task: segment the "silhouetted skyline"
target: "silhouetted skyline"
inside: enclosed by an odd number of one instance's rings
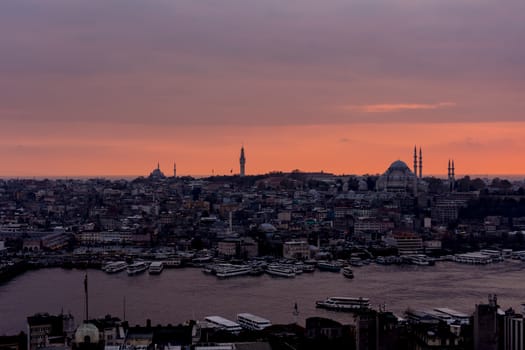
[[[447,159],[455,157],[459,173],[514,174],[525,173],[521,154],[525,151],[524,91],[525,37],[523,1],[492,2],[436,0],[415,3],[407,0],[384,1],[341,0],[292,2],[227,0],[219,2],[173,1],[141,2],[120,1],[10,0],[0,2],[0,42],[2,46],[0,93],[0,176],[81,175],[126,175],[146,173],[158,161],[167,167],[177,161],[180,175],[222,173],[238,168],[238,151],[243,142],[249,155],[246,175],[277,170],[327,171],[337,173],[381,173],[394,159],[411,160],[410,148],[415,144],[425,147],[426,173],[446,174]]]

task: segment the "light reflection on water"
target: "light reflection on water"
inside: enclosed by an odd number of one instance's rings
[[[112,276],[96,270],[89,270],[90,317],[101,317],[107,314],[123,317],[123,300],[126,299],[126,318],[133,324],[144,324],[149,317],[153,324],[176,324],[189,319],[201,319],[209,315],[220,315],[231,319],[239,312],[249,312],[265,317],[276,323],[289,323],[294,321],[293,310],[294,302],[298,303],[300,313],[299,322],[304,324],[304,318],[312,316],[328,317],[342,322],[351,323],[353,318],[350,314],[336,313],[315,308],[315,301],[331,296],[343,296],[368,297],[375,308],[380,304],[386,303],[388,309],[400,315],[409,307],[416,308],[450,307],[471,315],[476,303],[486,302],[488,294],[496,293],[503,308],[511,307],[521,311],[520,304],[525,301],[524,263],[515,260],[486,266],[469,266],[446,262],[432,267],[371,265],[353,269],[355,278],[349,281],[340,274],[325,272],[305,273],[293,279],[274,278],[266,275],[255,277],[248,276],[222,280],[204,274],[198,269],[181,269],[165,270],[159,277],[146,274],[130,277],[124,272]],[[0,334],[11,334],[25,329],[26,317],[37,312],[59,313],[63,311],[73,313],[78,324],[84,316],[83,291],[84,270],[45,269],[26,273],[0,286]]]

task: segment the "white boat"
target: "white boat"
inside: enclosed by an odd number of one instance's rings
[[[149,274],[156,275],[160,274],[163,270],[164,269],[164,265],[162,261],[153,261],[149,266],[148,270]]]
[[[275,276],[291,278],[295,277],[296,273],[294,268],[285,265],[277,264],[271,264],[267,267],[266,272],[271,275]]]
[[[344,267],[342,271],[343,276],[347,278],[352,279],[354,278],[353,272],[351,268],[347,266],[348,267]]]
[[[205,321],[219,328],[228,332],[236,334],[238,333],[242,330],[241,326],[237,323],[227,319],[220,316],[209,316],[205,318]]]
[[[268,327],[272,325],[270,321],[261,317],[252,314],[246,313],[241,313],[237,315],[237,323],[242,327],[250,330],[254,330],[258,331]]]
[[[338,272],[341,270],[341,264],[340,264],[336,262],[320,261],[317,266],[321,271]]]
[[[127,271],[128,275],[133,275],[141,273],[147,270],[148,269],[148,265],[144,262],[137,262],[132,264],[127,267]]]
[[[113,262],[106,265],[103,269],[106,273],[116,273],[122,271],[126,269],[128,265],[125,261],[116,261],[118,262]]]
[[[215,268],[216,272],[216,276],[219,278],[226,278],[238,276],[245,275],[249,274],[252,270],[251,266],[247,265],[220,264],[218,264]]]
[[[323,301],[316,301],[316,307],[336,311],[341,311],[352,312],[362,310],[366,310],[370,308],[370,303],[368,298],[357,297],[330,297]]]

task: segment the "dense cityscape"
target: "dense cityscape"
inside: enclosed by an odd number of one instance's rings
[[[400,266],[412,265],[431,270],[434,265],[452,263],[484,266],[508,262],[522,271],[525,260],[525,182],[496,178],[456,178],[454,160],[449,161],[446,178],[423,175],[423,149],[414,148],[412,170],[401,160],[394,161],[383,174],[358,176],[294,171],[288,173],[274,172],[263,175],[246,175],[246,157],[243,147],[240,154],[238,175],[201,178],[177,177],[175,164],[171,176],[165,176],[159,165],[147,176],[131,180],[85,179],[9,179],[0,181],[0,276],[4,284],[9,284],[27,271],[50,268],[73,269],[82,271],[99,270],[112,275],[126,272],[131,276],[143,273],[162,275],[165,269],[186,269],[218,279],[257,278],[263,274],[276,278],[289,279],[301,275],[332,273],[359,283],[358,269],[369,264]],[[297,302],[294,309],[295,323],[272,326],[272,320],[248,313],[239,313],[235,322],[218,315],[184,321],[179,326],[145,324],[133,326],[123,317],[98,315],[89,318],[88,273],[84,280],[85,315],[41,313],[27,316],[27,334],[8,334],[0,337],[2,349],[153,349],[313,349],[318,347],[337,349],[522,349],[524,329],[522,311],[499,305],[496,289],[483,304],[474,298],[468,314],[443,305],[423,310],[409,308],[402,314],[396,314],[383,305],[373,308],[367,295],[320,295],[315,307],[331,312],[340,311],[352,315],[349,322],[342,323],[324,316],[301,318]]]
[[[493,1],[423,0],[256,0],[0,0],[0,293],[0,350],[525,350],[525,115],[525,0]]]

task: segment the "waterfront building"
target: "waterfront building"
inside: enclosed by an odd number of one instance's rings
[[[356,350],[363,350],[376,349],[377,328],[377,324],[376,319],[377,315],[376,311],[370,310],[370,311],[358,313],[355,317],[355,328]]]
[[[418,254],[423,252],[423,241],[421,237],[413,233],[398,233],[390,237],[385,238],[385,242],[393,246],[397,247],[398,253],[401,255]]]
[[[17,335],[5,336],[7,335],[0,336],[0,349],[5,350],[27,350],[27,336],[25,333],[21,332],[21,333]]]
[[[292,241],[284,242],[283,247],[283,256],[284,258],[304,260],[309,258],[309,245],[307,241],[297,241],[296,240]]]
[[[239,256],[240,252],[240,243],[241,245],[240,239],[225,239],[223,240],[218,242],[217,245],[217,252],[220,257],[228,258],[237,257]]]
[[[349,333],[349,329],[338,322],[331,319],[324,318],[320,317],[311,317],[306,319],[305,323],[306,325],[306,337],[312,339],[324,338],[327,339],[337,339],[343,337],[345,331]]]
[[[68,335],[71,335],[74,329],[74,320],[73,316],[69,314],[51,315],[45,313],[43,314],[36,314],[27,318],[27,324],[28,350],[35,350],[42,347],[49,347],[52,343],[67,344],[67,342]]]

